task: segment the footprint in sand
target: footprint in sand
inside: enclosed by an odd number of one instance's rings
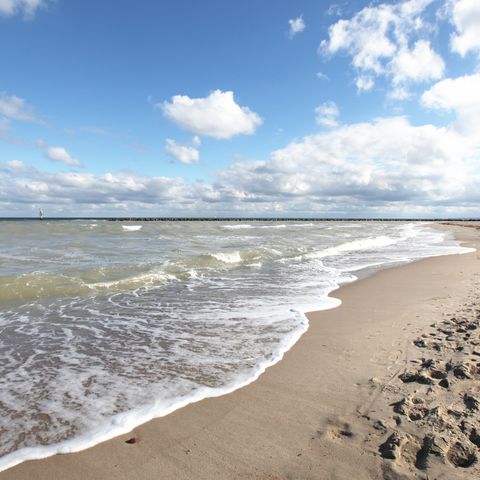
[[[401,460],[413,465],[417,460],[418,452],[420,451],[421,447],[417,440],[411,435],[407,433],[396,431],[394,431],[385,441],[379,448],[379,452],[382,458],[395,461],[395,463]]]
[[[327,421],[327,425],[325,429],[321,431],[318,431],[319,436],[322,437],[324,436],[329,439],[336,441],[348,439],[353,438],[354,434],[349,423],[343,421],[338,419],[330,419]]]
[[[472,466],[476,462],[477,458],[474,449],[460,442],[457,442],[448,450],[447,457],[450,463],[457,467],[468,468]]]

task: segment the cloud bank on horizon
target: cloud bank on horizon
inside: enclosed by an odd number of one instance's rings
[[[144,65],[136,49],[127,60],[140,71],[128,78],[128,96],[118,97],[113,77],[95,70],[98,85],[107,85],[85,115],[88,95],[79,87],[79,98],[62,92],[62,81],[35,97],[35,84],[29,90],[27,66],[20,61],[24,79],[10,79],[0,86],[0,216],[34,215],[40,205],[49,215],[157,215],[414,216],[480,216],[480,2],[476,0],[405,0],[372,4],[365,1],[352,2],[348,8],[331,3],[318,12],[311,1],[299,2],[294,13],[282,2],[267,28],[260,11],[256,35],[246,27],[216,35],[184,30],[188,43],[195,37],[198,41],[173,57],[160,42],[151,51],[146,43]],[[74,13],[62,10],[61,0],[49,9],[43,0],[0,0],[0,21],[9,27],[9,35],[18,34],[26,25],[44,35],[42,17],[59,15],[66,22]],[[156,54],[165,60],[152,74],[163,86],[145,102],[137,98]],[[79,53],[78,62],[88,66],[91,60]],[[51,56],[65,54],[61,50],[47,53]],[[125,16],[118,28],[131,21]],[[105,54],[115,56],[107,44]],[[69,104],[64,109],[59,97]]]

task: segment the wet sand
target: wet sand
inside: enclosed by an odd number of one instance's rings
[[[137,428],[131,433],[78,453],[27,462],[1,473],[0,480],[111,479],[347,479],[480,478],[480,416],[480,297],[480,253],[432,258],[383,271],[344,287],[332,294],[343,301],[337,309],[311,313],[309,330],[278,364],[270,368],[255,382],[226,396],[203,400]],[[480,231],[475,228],[439,225],[453,230],[457,237],[480,250]],[[139,440],[132,445],[124,442],[132,436]]]

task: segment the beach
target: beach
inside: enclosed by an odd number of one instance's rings
[[[439,256],[384,270],[345,286],[330,295],[343,301],[339,307],[308,314],[310,327],[283,359],[271,367],[256,381],[227,395],[202,400],[140,426],[128,433],[80,452],[26,462],[0,473],[0,480],[53,479],[241,479],[330,479],[475,478],[480,472],[478,462],[480,441],[475,429],[479,418],[480,339],[478,326],[480,307],[476,292],[480,282],[479,251],[467,254]],[[464,245],[480,248],[480,232],[470,223],[466,226],[440,225],[436,228],[450,229]]]

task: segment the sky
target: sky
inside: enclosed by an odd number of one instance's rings
[[[37,216],[39,207],[49,216],[168,216],[357,217],[480,217],[480,0],[333,1],[321,0],[136,0],[0,0],[0,216]]]

